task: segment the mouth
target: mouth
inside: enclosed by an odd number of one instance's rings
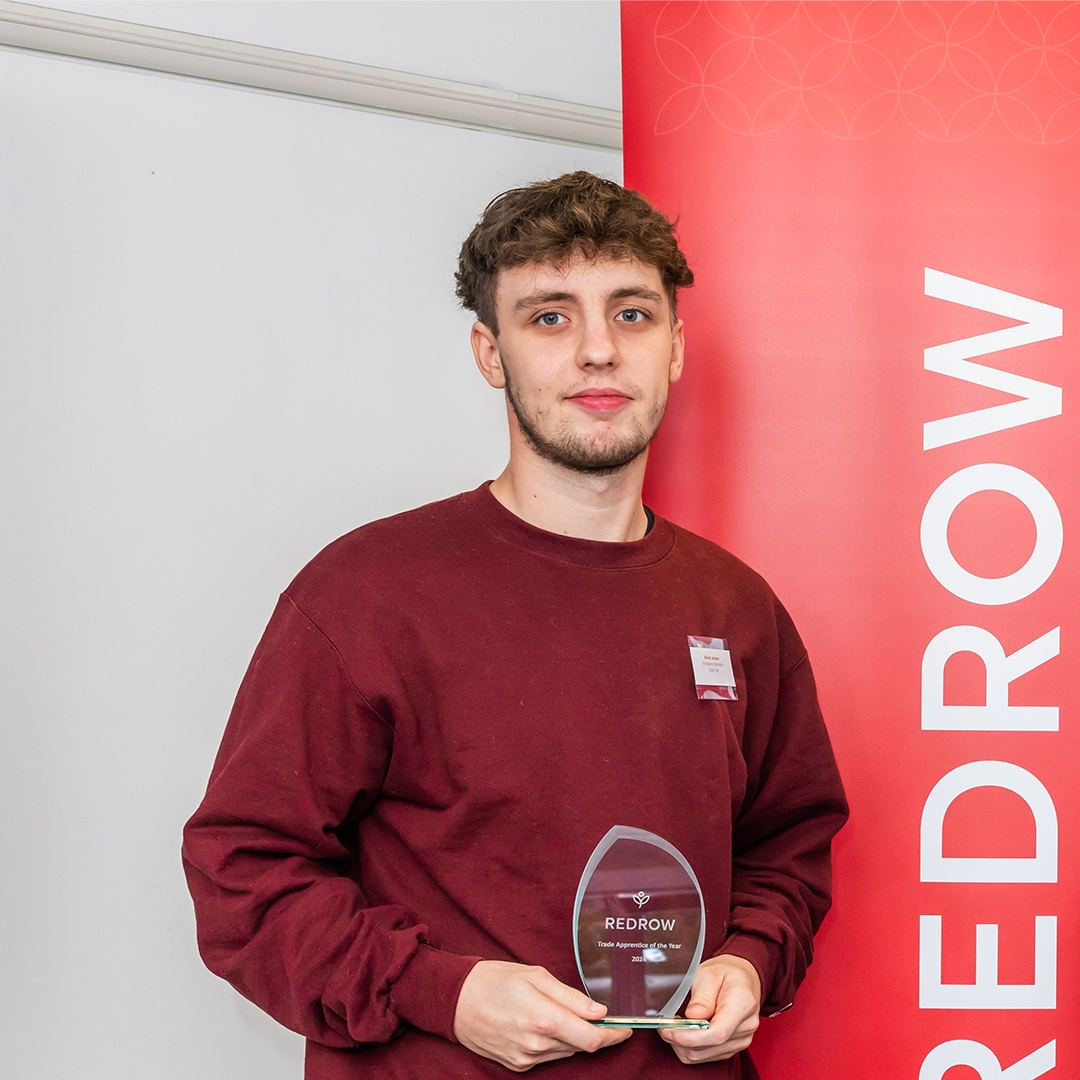
[[[566,399],[591,412],[611,412],[620,408],[633,399],[627,393],[613,388],[603,387],[588,388],[571,395]]]

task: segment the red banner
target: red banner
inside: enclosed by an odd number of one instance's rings
[[[763,573],[789,607],[808,645],[853,809],[836,846],[836,904],[818,938],[818,958],[792,1012],[763,1023],[754,1054],[766,1080],[955,1080],[1080,1075],[1080,891],[1076,634],[1068,606],[1080,583],[1074,528],[1080,504],[1072,319],[1080,304],[1080,4],[1036,3],[623,3],[626,181],[680,219],[680,233],[699,283],[682,298],[689,358],[651,462],[648,501],[661,512],[726,546]]]

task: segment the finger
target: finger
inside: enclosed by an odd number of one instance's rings
[[[670,1031],[662,1033],[680,1060],[688,1064],[698,1063],[704,1061],[724,1060],[750,1047],[757,1025],[757,1017],[751,1017],[737,1027],[731,1035],[725,1038],[711,1027],[706,1031]]]
[[[692,987],[690,1000],[687,1005],[685,1015],[694,1019],[712,1018],[717,1009],[718,1000],[724,980],[724,974],[721,970],[703,966],[699,971]]]
[[[628,1028],[598,1028],[597,1030],[601,1032],[603,1037],[600,1048],[616,1045],[625,1041],[633,1035],[633,1030]]]
[[[580,1017],[587,1019],[600,1019],[606,1014],[606,1007],[582,992],[563,983],[545,969],[539,967],[535,972],[534,984],[540,992]]]
[[[632,1029],[596,1027],[586,1021],[599,1019],[606,1015],[607,1009],[603,1004],[592,999],[585,994],[561,982],[545,969],[539,967],[535,972],[534,985],[538,991],[560,1008],[555,1025],[549,1029],[550,1036],[563,1042],[573,1048],[590,1052],[623,1042],[632,1034]]]
[[[669,1029],[662,1031],[662,1037],[671,1044],[676,1050],[683,1049],[694,1050],[718,1046],[727,1041],[729,1035],[725,1032],[719,1032],[711,1026],[707,1029]]]
[[[535,1031],[521,1037],[522,1061],[534,1064],[568,1057],[580,1051],[591,1053],[622,1042],[633,1033],[627,1029],[597,1029],[577,1019],[583,1031],[566,1030],[560,1038],[550,1034],[544,1022],[540,1020]]]
[[[706,988],[696,995],[698,1008],[694,1012],[699,1016],[708,1016],[711,1022],[708,1031],[688,1031],[679,1033],[694,1037],[676,1041],[688,1045],[723,1042],[732,1037],[745,1022],[753,1020],[750,1031],[757,1030],[758,1000],[752,989],[735,981],[721,977],[717,986],[717,993],[711,1010],[705,1012],[703,1008],[708,1000]],[[686,1014],[691,1015],[689,1005]]]
[[[558,1043],[553,1043],[543,1049],[524,1049],[508,1062],[501,1062],[515,1072],[526,1072],[535,1065],[571,1057],[584,1048]],[[601,1049],[624,1041],[634,1033],[629,1029],[605,1029],[597,1049]]]
[[[707,1029],[668,1029],[663,1032],[664,1037],[675,1046],[690,1048],[702,1048],[718,1046],[734,1039],[752,1036],[759,1024],[759,1019],[755,1011],[748,1015],[745,1010],[729,1006],[721,1006]]]
[[[507,1059],[499,1058],[491,1058],[511,1071],[517,1073],[523,1073],[528,1071],[538,1064],[567,1058],[573,1056],[577,1051],[568,1048],[561,1052],[553,1050],[545,1054],[533,1055],[523,1051]]]
[[[749,1048],[752,1042],[751,1037],[733,1039],[719,1046],[703,1048],[687,1048],[674,1045],[673,1049],[677,1057],[683,1064],[692,1065],[708,1062],[724,1061]]]
[[[563,1009],[558,1014],[538,1019],[538,1031],[549,1040],[553,1040],[573,1050],[580,1050],[590,1053],[623,1042],[632,1035],[632,1030],[624,1028],[597,1027]]]
[[[662,1033],[680,1060],[685,1064],[695,1064],[703,1062],[725,1060],[748,1048],[758,1027],[759,1019],[756,1013],[745,1018],[728,1037],[713,1024],[707,1031],[666,1031]]]
[[[544,997],[545,1007],[538,1009],[534,1028],[535,1034],[548,1041],[571,1049],[592,1052],[622,1042],[633,1033],[628,1029],[597,1027],[587,1022],[576,1009],[582,1011],[591,1019],[598,1019],[606,1013],[606,1007],[561,982],[544,969],[533,970],[531,979],[534,989]],[[536,1045],[537,1051],[546,1052],[547,1045]]]
[[[742,1024],[752,1019],[756,1020],[756,1004],[749,995],[740,994],[722,998],[710,1024],[711,1031],[722,1041],[732,1037]]]

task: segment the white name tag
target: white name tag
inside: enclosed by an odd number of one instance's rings
[[[691,654],[696,684],[703,685],[735,686],[731,662],[730,653],[724,649],[695,648],[691,650]]]
[[[736,683],[730,653],[725,639],[688,636],[689,645],[697,696],[700,700],[713,699],[737,700]]]

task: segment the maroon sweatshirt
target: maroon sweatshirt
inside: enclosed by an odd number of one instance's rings
[[[765,1014],[788,1006],[812,956],[812,936],[830,904],[830,840],[845,818],[846,806],[803,646],[789,617],[762,579],[726,551],[659,518],[640,542],[608,543],[555,535],[531,526],[501,507],[486,487],[360,528],[330,545],[305,568],[282,596],[241,686],[203,803],[186,827],[184,855],[204,961],[252,1001],[308,1039],[306,1079],[498,1077],[509,1073],[453,1041],[454,1010],[461,985],[477,958],[540,964],[570,986],[580,986],[572,948],[572,911],[578,880],[596,844],[615,823],[656,832],[680,849],[696,872],[706,902],[706,957],[724,951],[750,959],[761,975]],[[557,1077],[685,1078],[685,1068],[654,1032],[639,1031],[623,1045],[539,1067]],[[697,700],[687,635],[728,639],[739,700]],[[693,1073],[728,1078],[758,1076],[746,1054]]]

